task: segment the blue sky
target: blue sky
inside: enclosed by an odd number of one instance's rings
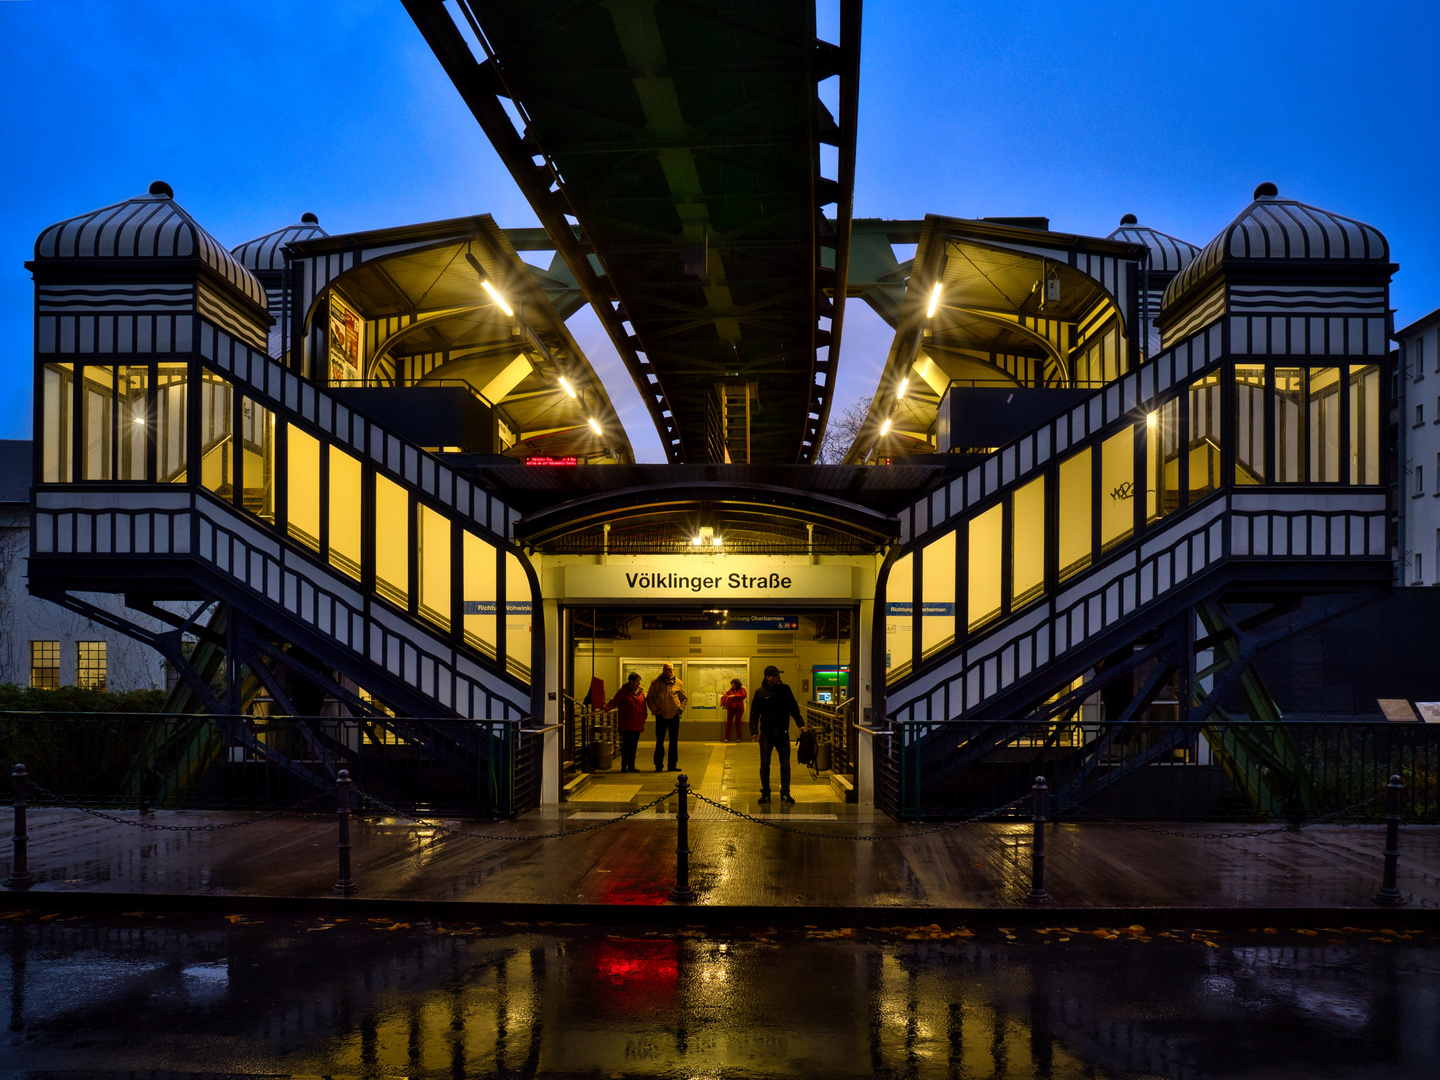
[[[1285,195],[1370,222],[1385,232],[1400,270],[1391,289],[1399,327],[1440,306],[1440,4],[1425,2],[1006,4],[873,0],[865,5],[856,213],[868,217],[1046,215],[1058,230],[1105,236],[1127,211],[1162,230],[1203,245],[1243,208],[1257,182],[1272,180]],[[23,265],[46,224],[138,194],[156,177],[170,181],[181,204],[229,246],[314,212],[331,233],[487,212],[503,225],[534,225],[535,218],[396,0],[0,0],[0,140],[11,162],[0,178],[0,438],[30,436],[33,286]],[[642,460],[663,460],[644,408],[595,320],[586,313],[571,326],[607,384]],[[859,302],[848,305],[836,407],[872,390],[889,343],[889,331]]]

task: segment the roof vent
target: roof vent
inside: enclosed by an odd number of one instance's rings
[[[169,184],[162,180],[156,180],[149,185],[148,192],[151,195],[160,196],[169,199],[173,199],[174,195],[173,190]]]
[[[1273,198],[1278,196],[1278,190],[1275,184],[1270,182],[1263,182],[1254,189],[1253,198],[1257,200],[1263,198]]]
[[[318,217],[313,213],[307,212],[302,215],[300,220],[302,224],[318,224]]]
[[[1122,226],[1138,224],[1138,218],[1133,214],[1126,213],[1120,220],[1120,225]]]

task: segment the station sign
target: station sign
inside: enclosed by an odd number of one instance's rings
[[[688,560],[679,556],[675,559],[642,564],[565,566],[564,571],[564,592],[567,599],[602,599],[630,601],[642,604],[648,600],[703,600],[721,606],[744,603],[768,603],[799,599],[814,600],[852,599],[856,595],[853,567],[841,565],[779,564],[757,560],[727,559]]]
[[[525,466],[552,467],[570,467],[579,464],[576,456],[527,456],[524,460]]]

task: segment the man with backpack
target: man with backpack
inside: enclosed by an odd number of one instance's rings
[[[750,713],[752,735],[758,732],[760,739],[760,775],[761,793],[757,802],[764,804],[770,803],[770,758],[772,749],[778,753],[780,768],[780,801],[785,804],[794,804],[795,800],[790,793],[790,757],[789,724],[792,717],[802,733],[806,728],[797,701],[790,687],[783,683],[779,669],[773,665],[765,667],[763,685],[753,694]]]

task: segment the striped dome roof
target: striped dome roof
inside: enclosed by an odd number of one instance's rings
[[[1174,273],[1182,270],[1201,252],[1199,247],[1154,229],[1134,223],[1134,219],[1127,214],[1126,222],[1109,235],[1108,239],[1147,246],[1150,252],[1150,268],[1151,272]]]
[[[1162,309],[1178,301],[1185,291],[1224,264],[1265,261],[1315,264],[1344,262],[1389,263],[1388,245],[1383,235],[1373,226],[1290,199],[1280,199],[1272,183],[1258,186],[1253,202],[1200,252],[1171,282],[1165,292]]]
[[[150,192],[49,226],[36,238],[35,253],[36,260],[81,259],[198,258],[263,310],[267,305],[265,292],[260,282],[215,239],[175,202],[169,186],[158,181],[151,185]]]
[[[244,267],[252,271],[280,270],[284,268],[283,247],[289,243],[328,236],[327,232],[321,228],[313,214],[306,213],[298,224],[290,225],[245,242],[232,249],[232,253]]]

